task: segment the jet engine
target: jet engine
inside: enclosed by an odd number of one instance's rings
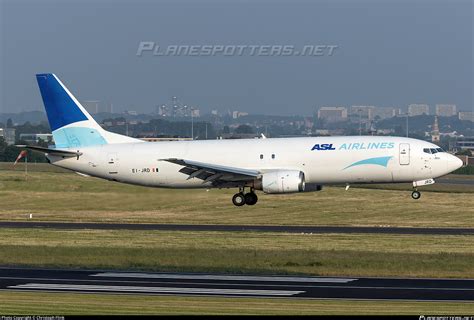
[[[269,172],[263,174],[261,180],[261,190],[266,193],[286,193],[303,192],[305,189],[305,176],[302,171],[294,170],[281,170],[277,171]]]

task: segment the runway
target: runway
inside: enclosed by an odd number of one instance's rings
[[[130,272],[58,270],[38,269],[0,268],[0,290],[67,292],[94,293],[134,294],[228,296],[243,297],[273,297],[331,299],[413,300],[460,301],[474,301],[474,279],[411,279],[391,278],[323,277],[269,276],[206,274],[156,273]]]
[[[90,223],[58,222],[20,222],[22,221],[8,222],[0,222],[0,228],[42,228],[65,229],[87,229],[110,230],[152,230],[175,231],[208,231],[231,232],[241,231],[254,232],[271,232],[321,234],[334,233],[341,233],[348,234],[355,233],[396,234],[437,235],[474,235],[474,228],[422,228],[400,227],[370,227],[348,226],[295,226],[261,225],[201,225],[179,224],[156,224]]]

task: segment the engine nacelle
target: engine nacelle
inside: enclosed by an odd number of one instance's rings
[[[301,192],[305,191],[305,176],[302,171],[294,170],[281,170],[272,172],[264,173],[261,180],[261,189],[266,193],[288,193]]]

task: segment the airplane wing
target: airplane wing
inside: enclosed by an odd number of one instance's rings
[[[74,151],[57,149],[53,149],[36,146],[20,145],[16,145],[16,147],[29,149],[35,151],[39,152],[56,156],[69,157],[78,157],[82,155],[82,153],[78,151]]]
[[[170,158],[161,160],[173,163],[184,167],[178,171],[184,174],[188,175],[188,179],[197,178],[203,180],[203,183],[211,182],[215,185],[220,185],[228,183],[251,181],[259,177],[261,172],[255,170],[232,167],[218,165],[182,159]]]

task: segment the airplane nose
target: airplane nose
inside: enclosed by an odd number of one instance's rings
[[[456,170],[461,167],[462,167],[463,163],[463,161],[457,157],[453,155],[449,155],[447,161],[448,170],[451,172],[452,171]]]

